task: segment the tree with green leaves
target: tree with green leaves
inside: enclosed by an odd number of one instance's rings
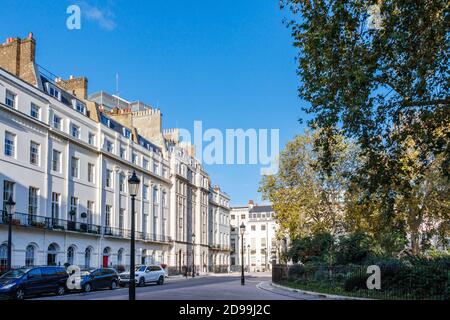
[[[350,172],[354,166],[354,161],[352,145],[345,141],[342,136],[335,137],[337,143],[333,145],[333,172],[324,173],[319,165],[318,160],[321,156],[323,150],[315,148],[315,141],[320,136],[318,132],[311,133],[307,132],[303,135],[295,137],[293,141],[289,142],[280,155],[280,165],[278,174],[263,177],[260,188],[264,198],[271,201],[274,209],[277,213],[276,218],[281,228],[281,232],[287,233],[291,239],[299,238],[310,234],[327,232],[335,234],[343,230],[343,215],[344,195],[347,183],[346,172]]]
[[[374,209],[370,214],[380,224],[379,232],[389,238],[390,231],[407,232],[411,237],[411,245],[415,253],[419,252],[416,236],[423,225],[421,216],[424,204],[416,199],[421,195],[431,170],[438,175],[440,183],[446,184],[434,188],[446,188],[450,174],[450,49],[450,25],[449,21],[450,3],[445,0],[410,1],[406,0],[351,1],[329,0],[281,0],[281,7],[287,9],[290,16],[286,23],[291,29],[295,45],[298,49],[298,73],[300,78],[299,95],[310,104],[305,110],[314,116],[309,125],[314,129],[319,129],[320,136],[315,141],[316,148],[323,150],[319,157],[321,169],[329,173],[333,172],[334,148],[338,131],[358,144],[359,158],[363,160],[353,173],[354,189],[359,191],[364,197],[358,197],[358,206],[364,205]],[[449,209],[445,207],[438,209],[427,209],[427,217],[441,215]],[[448,204],[448,195],[442,195],[440,199]],[[394,237],[390,245],[399,239]]]

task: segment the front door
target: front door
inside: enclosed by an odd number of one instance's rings
[[[47,265],[50,266],[56,266],[56,255],[57,254],[49,253],[47,257]]]
[[[104,255],[103,258],[103,266],[104,268],[108,267],[109,261],[109,256]]]

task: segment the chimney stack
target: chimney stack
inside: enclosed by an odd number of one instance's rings
[[[5,44],[0,44],[0,67],[29,83],[35,86],[37,85],[37,77],[35,67],[35,53],[36,43],[32,33],[30,32],[27,38],[24,39],[8,37]]]
[[[87,99],[88,87],[88,79],[84,77],[82,77],[76,78],[72,75],[71,74],[68,80],[64,80],[60,78],[56,79],[56,83],[64,89],[76,96],[78,98],[83,100]]]

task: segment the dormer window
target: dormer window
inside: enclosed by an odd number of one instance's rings
[[[131,137],[131,131],[129,129],[125,128],[123,128],[123,133],[124,137],[128,138],[129,140]]]
[[[101,123],[108,127],[110,127],[110,119],[108,118],[103,115],[101,115]]]
[[[61,100],[61,91],[55,86],[50,83],[47,83],[48,94],[53,97],[59,100]]]
[[[86,115],[86,106],[81,102],[77,100],[74,100],[74,106],[76,110],[77,111],[83,114],[84,115]]]

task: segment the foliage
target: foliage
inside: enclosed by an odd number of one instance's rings
[[[450,3],[444,0],[427,0],[418,2],[391,0],[378,1],[372,0],[338,1],[280,0],[281,7],[286,8],[291,15],[287,22],[298,51],[298,72],[300,79],[299,96],[310,104],[304,110],[313,115],[309,125],[316,130],[312,148],[307,142],[309,152],[297,153],[295,143],[287,147],[288,153],[280,156],[281,169],[290,172],[303,168],[297,164],[309,163],[310,158],[299,157],[298,163],[293,160],[294,155],[313,154],[314,165],[304,165],[305,169],[317,171],[292,175],[293,180],[324,175],[328,177],[345,177],[337,167],[343,135],[357,145],[352,156],[358,161],[346,181],[344,226],[347,232],[363,231],[371,234],[386,252],[397,253],[409,240],[413,254],[418,255],[431,247],[431,238],[438,237],[441,246],[445,246],[450,233],[450,194],[449,190],[450,164],[450,100],[448,93],[450,82],[449,28],[448,19]],[[289,233],[303,236],[317,228],[334,233],[338,223],[330,224],[322,206],[336,203],[319,198],[323,185],[315,179],[305,179],[304,185],[312,185],[309,193],[301,188],[289,188],[290,178],[282,174],[275,178],[265,178],[262,190],[268,199],[275,199]],[[374,4],[379,10],[380,27],[370,28],[367,21],[374,17],[369,9]],[[322,217],[309,225],[315,212]],[[298,151],[305,151],[300,144]],[[283,166],[283,158],[289,165]],[[292,221],[285,216],[291,214]]]
[[[336,136],[337,142],[333,151],[335,155],[333,167],[333,174],[329,174],[321,170],[318,166],[318,160],[324,150],[314,148],[314,141],[319,138],[317,132],[312,133],[307,132],[303,135],[295,137],[293,141],[289,142],[281,153],[279,170],[278,175],[264,176],[259,189],[265,199],[270,200],[277,214],[276,218],[283,232],[287,233],[290,238],[294,238],[316,233],[335,233],[342,229],[341,217],[342,213],[342,194],[346,187],[347,180],[345,174],[350,171],[354,161],[352,146],[349,142],[344,141],[343,137]]]
[[[289,258],[295,263],[300,262],[304,263],[311,262],[321,262],[325,261],[326,256],[330,253],[334,240],[331,234],[327,233],[322,233],[297,239],[293,241],[288,253]]]
[[[376,244],[373,239],[369,235],[359,232],[340,237],[338,244],[336,246],[335,252],[336,258],[336,263],[340,265],[349,264],[361,264],[367,261],[371,258],[377,255],[376,248]]]

